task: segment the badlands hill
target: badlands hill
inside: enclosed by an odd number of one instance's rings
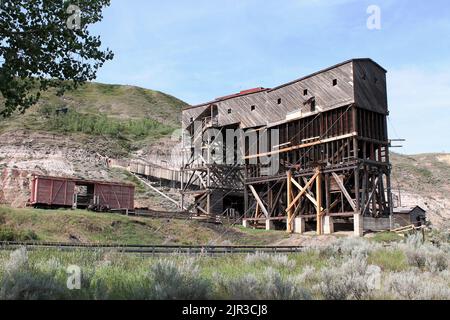
[[[103,158],[125,159],[140,158],[151,152],[169,154],[173,144],[170,138],[173,131],[180,125],[180,109],[187,104],[176,98],[163,93],[131,86],[111,85],[89,83],[76,91],[68,92],[62,97],[57,97],[52,91],[45,93],[41,101],[23,115],[15,115],[10,119],[0,121],[0,203],[6,203],[21,207],[28,197],[28,189],[27,178],[30,173],[71,176],[94,179],[108,179],[137,182],[126,171],[116,168],[108,168]],[[428,211],[429,217],[433,224],[442,228],[449,228],[450,222],[450,154],[432,154],[410,155],[392,154],[394,202],[406,206],[418,204]],[[157,198],[151,198],[140,185],[138,195],[145,204],[156,209],[160,207]]]

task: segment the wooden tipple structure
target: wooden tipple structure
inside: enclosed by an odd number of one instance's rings
[[[211,215],[232,213],[243,218],[245,226],[265,221],[267,228],[286,228],[288,232],[302,233],[312,228],[319,234],[334,232],[335,222],[353,223],[355,234],[362,235],[365,229],[364,225],[382,224],[388,226],[392,216],[392,203],[387,118],[388,112],[386,82],[386,70],[370,59],[353,59],[272,89],[258,88],[245,91],[197,106],[183,109],[183,128],[187,134],[184,138],[186,161],[182,170],[190,173],[190,180],[183,182],[182,193],[195,193],[196,207],[199,212]]]

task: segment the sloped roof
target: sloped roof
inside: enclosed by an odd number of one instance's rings
[[[317,75],[339,67],[348,63],[358,61],[363,61],[372,63],[385,72],[388,71],[382,67],[377,63],[373,60],[369,58],[354,58],[326,68],[308,75],[278,86],[271,89],[267,88],[263,88],[261,87],[245,90],[238,93],[225,96],[215,99],[215,100],[200,104],[191,106],[186,106],[181,110],[187,110],[212,104],[234,98],[252,94],[264,92],[271,92],[284,87],[298,82]]]

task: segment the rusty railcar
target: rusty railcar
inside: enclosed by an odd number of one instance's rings
[[[31,192],[30,205],[37,207],[55,207],[94,208],[104,210],[126,209],[129,210],[134,210],[134,195],[135,187],[131,184],[78,179],[72,178],[41,176],[33,176],[31,184]]]

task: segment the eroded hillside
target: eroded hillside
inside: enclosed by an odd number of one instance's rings
[[[106,85],[95,83],[89,83],[75,91],[68,92],[62,97],[58,97],[51,91],[45,93],[39,103],[23,114],[17,114],[7,119],[0,119],[0,202],[19,207],[24,207],[29,197],[29,178],[33,174],[76,177],[86,179],[107,180],[133,182],[137,185],[137,204],[151,207],[154,203],[155,209],[162,208],[157,198],[153,199],[125,169],[108,165],[108,159],[127,160],[147,154],[149,150],[163,153],[170,149],[170,135],[179,126],[180,109],[187,104],[164,93],[130,86]]]
[[[428,211],[428,216],[435,226],[446,228],[450,228],[450,154],[432,154],[410,155],[403,155],[393,154],[392,158],[393,168],[393,191],[397,198],[400,193],[401,205],[406,206],[419,205]]]
[[[73,176],[88,179],[112,180],[134,182],[138,185],[137,204],[155,209],[165,207],[161,200],[147,193],[143,187],[124,170],[120,168],[112,168],[107,165],[106,159],[110,158],[127,161],[131,159],[146,158],[152,155],[168,157],[176,142],[170,140],[170,136],[179,125],[180,109],[187,104],[177,99],[159,92],[129,86],[107,85],[91,83],[76,91],[66,93],[65,97],[57,97],[52,92],[46,93],[40,103],[32,108],[23,115],[16,115],[9,119],[0,121],[0,202],[19,207],[24,206],[29,195],[28,177],[34,173],[61,176]],[[419,205],[428,211],[429,217],[433,224],[442,228],[448,228],[450,217],[450,154],[429,154],[408,156],[393,154],[391,158],[393,166],[393,188],[395,204],[404,206]]]

